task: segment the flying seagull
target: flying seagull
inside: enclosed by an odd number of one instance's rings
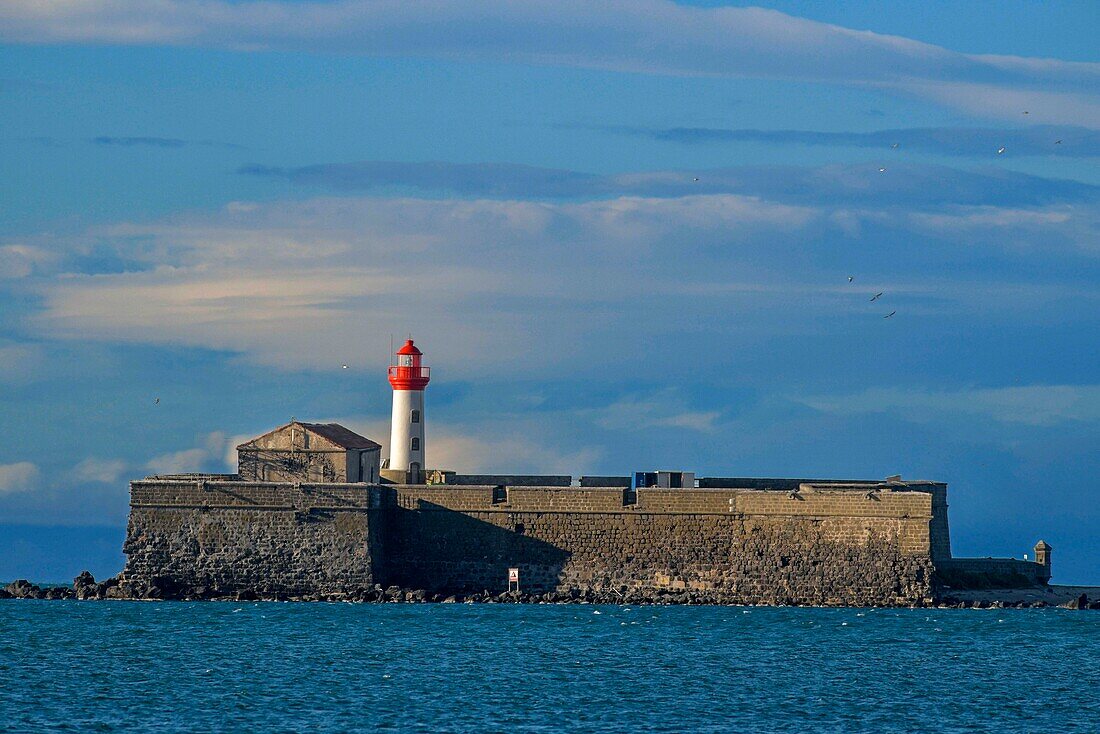
[[[869,300],[872,302],[876,300],[882,296],[884,292],[880,292],[876,294]]]
[[[853,276],[848,276],[847,278],[849,283],[853,282]]]
[[[160,397],[156,397],[154,401],[155,406],[156,405],[159,405],[160,401]]]
[[[1006,148],[1003,146],[997,150],[997,154],[1002,154],[1005,152]]]
[[[885,318],[887,319],[890,318],[896,314],[896,309],[889,314],[884,317]]]
[[[1030,113],[1026,110],[1022,112],[1026,115]]]
[[[695,178],[696,182],[697,180],[698,182],[699,178],[697,175]]]
[[[1058,140],[1056,140],[1054,144],[1057,145],[1062,144],[1062,140],[1060,139]]]
[[[342,369],[348,369],[348,365],[347,364],[343,364],[342,367]]]
[[[899,147],[899,143],[896,142],[891,145],[892,150],[893,149],[897,149]]]
[[[880,173],[882,173],[886,171],[886,168],[884,167],[880,167],[879,170]]]

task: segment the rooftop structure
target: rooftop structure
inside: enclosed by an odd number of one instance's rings
[[[249,481],[334,482],[375,482],[379,480],[381,445],[336,423],[319,424],[292,421],[237,447],[240,480]]]

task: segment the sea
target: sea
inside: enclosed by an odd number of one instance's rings
[[[101,602],[0,600],[0,727],[5,731],[198,732],[1100,732],[1100,613],[1057,609],[857,609],[585,605]]]

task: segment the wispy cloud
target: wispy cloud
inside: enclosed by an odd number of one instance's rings
[[[892,310],[902,304],[906,316],[938,317],[977,311],[998,319],[1029,304],[1033,315],[1062,303],[1095,302],[1093,230],[1096,204],[1007,207],[944,205],[900,206],[906,195],[885,206],[807,206],[733,194],[662,197],[625,196],[587,201],[468,200],[354,197],[264,203],[234,202],[218,213],[181,216],[152,223],[121,223],[89,233],[99,244],[145,242],[146,268],[96,274],[66,273],[34,282],[43,309],[29,320],[44,337],[114,342],[181,345],[241,353],[258,362],[288,368],[335,368],[359,348],[346,335],[412,331],[446,353],[456,375],[515,368],[551,370],[563,360],[579,358],[577,343],[604,343],[598,360],[648,359],[648,339],[733,321],[739,333],[776,334],[807,330],[806,315],[818,320],[872,312],[866,298],[877,290],[889,290]],[[709,412],[687,409],[675,413],[635,417],[705,426]],[[816,180],[811,172],[801,175],[819,189],[846,177],[842,170]],[[1000,281],[990,282],[985,267],[997,261]],[[982,274],[962,272],[971,261],[982,264]],[[508,355],[486,365],[485,354]],[[965,200],[968,186],[961,175],[958,186]],[[846,285],[845,275],[855,273],[859,281]]]
[[[173,138],[141,136],[128,137],[106,136],[97,136],[89,141],[100,146],[127,147],[149,147],[171,149],[177,149],[194,146],[232,148],[241,148],[241,146],[231,143],[207,140],[189,140]]]
[[[274,167],[255,164],[241,167],[237,173],[254,176],[285,179],[297,184],[319,186],[340,190],[366,190],[390,187],[407,187],[485,196],[577,197],[611,193],[607,177],[574,171],[503,163],[475,163],[360,161],[361,162],[319,164],[294,168]]]
[[[1005,423],[1045,426],[1076,422],[1093,423],[1100,421],[1100,385],[1031,385],[1027,386],[936,391],[889,388],[873,388],[857,394],[805,398],[800,401],[816,410],[842,415],[893,413],[917,422],[931,422],[947,416],[970,416]]]
[[[29,490],[33,489],[40,472],[36,465],[30,462],[24,461],[10,464],[0,464],[0,496]]]
[[[333,163],[287,168],[252,165],[239,169],[242,174],[283,179],[302,185],[341,191],[380,191],[404,188],[427,192],[447,191],[467,196],[506,198],[588,198],[625,196],[666,197],[724,194],[759,197],[766,200],[815,207],[833,205],[869,206],[898,204],[911,207],[938,204],[1015,206],[1100,199],[1100,187],[1085,183],[1039,177],[991,166],[977,170],[962,170],[945,166],[892,162],[884,175],[878,163],[836,164],[819,167],[785,166],[746,166],[698,170],[645,171],[605,175],[511,164],[402,163],[379,161],[363,161],[351,163]]]
[[[658,199],[631,197],[555,204],[517,201],[394,199],[325,199],[230,207],[220,216],[145,225],[120,225],[99,233],[99,237],[152,240],[162,263],[148,270],[98,275],[70,275],[41,284],[46,310],[36,322],[54,336],[188,345],[245,352],[272,365],[326,367],[348,359],[347,333],[416,329],[460,361],[475,362],[490,346],[507,344],[533,362],[565,334],[582,312],[591,319],[625,298],[633,299],[642,283],[662,281],[667,261],[685,257],[711,258],[710,250],[735,252],[769,236],[787,236],[812,225],[821,215],[811,209],[728,195]],[[549,317],[540,303],[562,330],[554,337],[538,333]],[[580,273],[568,266],[581,258],[590,266]],[[621,277],[624,266],[638,271],[632,280]]]
[[[94,457],[88,457],[77,464],[73,469],[73,476],[78,480],[84,482],[96,482],[106,484],[119,483],[128,467],[127,462],[119,459],[106,459]]]
[[[701,432],[714,431],[722,411],[691,409],[675,390],[665,390],[655,394],[624,396],[605,408],[596,411],[596,423],[605,429],[614,430],[638,430],[656,428],[686,429]]]
[[[43,248],[24,244],[0,245],[0,280],[24,278],[28,276],[57,259],[55,254]]]
[[[478,0],[456,4],[411,1],[298,3],[159,0],[73,0],[63,3],[28,3],[17,0],[0,0],[0,39],[10,42],[196,45],[243,50],[286,50],[519,62],[659,74],[800,79],[878,87],[919,96],[985,116],[998,115],[1016,119],[1022,109],[1030,109],[1033,121],[1100,127],[1100,64],[1029,58],[966,54],[901,37],[858,31],[759,8],[703,8],[683,6],[661,0],[616,0],[604,3],[538,0],[524,3]]]
[[[577,447],[569,443],[569,432],[554,432],[561,427],[557,420],[553,426],[546,426],[544,422],[535,425],[530,414],[508,414],[510,429],[504,431],[498,415],[496,420],[456,422],[432,417],[425,442],[429,462],[432,467],[452,470],[462,473],[540,473],[578,476],[592,469],[604,455],[600,447]],[[388,457],[390,426],[389,420],[373,420],[357,416],[318,418],[322,422],[338,422],[383,445],[382,458]]]
[[[1032,127],[1007,129],[997,128],[952,127],[891,129],[867,132],[832,132],[805,130],[770,130],[690,127],[652,128],[625,126],[566,126],[590,128],[626,135],[641,136],[654,140],[688,144],[709,144],[739,142],[869,148],[887,151],[896,145],[903,150],[917,150],[949,155],[992,159],[1002,146],[1013,156],[1100,157],[1100,131],[1081,127],[1036,125]]]
[[[210,471],[219,473],[223,471],[222,465],[237,444],[230,445],[230,441],[224,432],[216,431],[201,438],[202,445],[156,456],[146,463],[146,469],[155,474],[169,474]]]

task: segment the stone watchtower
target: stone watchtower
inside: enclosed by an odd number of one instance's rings
[[[1049,581],[1051,574],[1051,557],[1052,547],[1043,540],[1039,540],[1034,548],[1035,558],[1035,562],[1043,567],[1044,571],[1044,581]]]

